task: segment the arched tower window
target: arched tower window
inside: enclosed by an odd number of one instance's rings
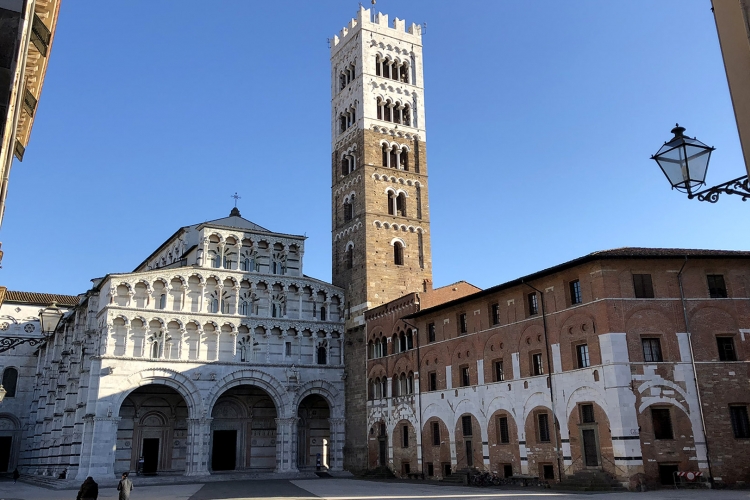
[[[386,121],[392,121],[392,103],[390,100],[386,100],[385,104],[384,109],[383,119]]]
[[[407,126],[411,126],[411,110],[408,104],[403,107],[404,108],[402,112],[402,123]]]
[[[388,206],[388,214],[391,215],[395,215],[395,193],[391,191],[388,191],[388,200],[387,198]]]
[[[381,98],[377,98],[377,119],[382,120],[383,118],[383,106],[384,104]]]
[[[388,147],[386,144],[382,144],[382,166],[384,167],[388,167],[389,165],[389,154]]]
[[[381,56],[377,55],[375,57],[375,71],[377,76],[381,76],[381,64],[380,57]]]
[[[5,397],[15,397],[16,393],[18,376],[18,372],[15,368],[9,367],[4,370],[2,378],[2,385],[6,391]]]
[[[345,257],[346,265],[346,269],[352,269],[353,267],[353,248],[352,246],[348,246],[346,250]]]
[[[406,147],[401,148],[400,159],[400,168],[406,171],[408,171],[408,151]]]
[[[389,150],[389,166],[392,168],[397,168],[398,166],[397,150],[395,146]]]
[[[394,251],[394,265],[404,265],[404,257],[403,246],[399,241],[393,243]]]
[[[353,201],[354,195],[351,196],[351,197],[344,202],[344,221],[346,222],[350,221],[353,217]]]
[[[243,315],[247,316],[249,313],[249,305],[248,301],[244,300],[243,300],[240,305],[240,314]]]
[[[400,65],[400,78],[401,82],[405,83],[409,83],[409,66],[405,64]]]

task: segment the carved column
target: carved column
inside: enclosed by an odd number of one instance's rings
[[[329,418],[329,432],[330,459],[329,468],[334,471],[339,471],[343,470],[343,449],[345,441],[345,418]]]
[[[277,428],[276,464],[277,462],[276,472],[297,472],[297,424],[299,419],[296,416],[291,418],[279,418],[275,419]]]
[[[203,476],[210,475],[208,468],[210,452],[209,448],[210,442],[211,422],[211,418],[201,417],[203,418],[191,418],[187,419],[188,427],[187,453],[186,460],[186,476]]]

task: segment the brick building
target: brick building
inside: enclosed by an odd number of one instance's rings
[[[625,248],[594,253],[516,280],[450,300],[428,305],[417,303],[418,294],[397,299],[367,313],[368,359],[368,467],[385,464],[398,473],[421,471],[435,479],[467,466],[491,470],[501,475],[528,474],[554,479],[585,469],[601,469],[625,483],[671,481],[673,471],[700,471],[728,484],[750,480],[750,426],[748,422],[750,336],[750,252]]]

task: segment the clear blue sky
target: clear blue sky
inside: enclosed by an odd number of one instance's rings
[[[744,166],[709,0],[551,1],[379,1],[376,8],[392,16],[428,25],[424,39],[427,133],[434,281],[437,286],[464,279],[484,288],[594,251],[624,246],[748,249],[750,204],[728,196],[715,205],[690,200],[673,190],[650,157],[671,136],[669,131],[678,120],[688,133],[717,148],[707,178],[713,185],[744,174]],[[126,1],[75,0],[63,2],[49,68],[26,158],[14,164],[1,236],[4,253],[0,284],[16,290],[75,294],[88,290],[90,278],[131,270],[179,227],[228,215],[235,190],[242,196],[239,206],[245,217],[274,231],[307,234],[305,272],[330,281],[330,102],[328,38],[336,34],[357,11],[357,1]]]

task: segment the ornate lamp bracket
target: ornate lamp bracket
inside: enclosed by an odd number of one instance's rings
[[[722,193],[739,195],[742,197],[742,201],[746,201],[750,196],[750,179],[746,176],[741,177],[713,187],[704,190],[697,193],[691,193],[688,195],[690,199],[696,198],[700,201],[706,201],[712,203],[716,203]]]

